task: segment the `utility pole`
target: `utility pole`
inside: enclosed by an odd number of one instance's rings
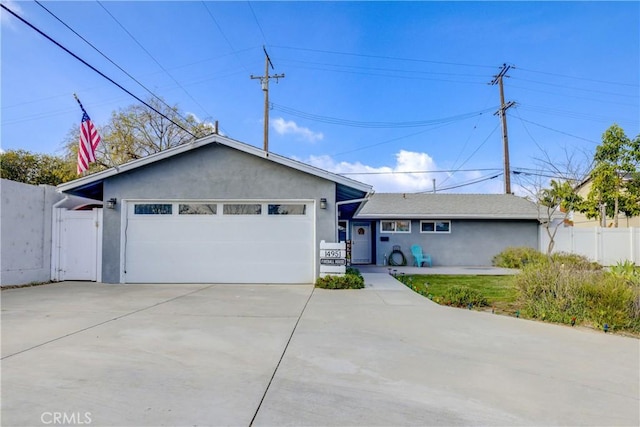
[[[263,49],[265,56],[265,72],[264,76],[257,76],[251,75],[250,78],[253,79],[259,79],[261,83],[262,89],[264,93],[264,151],[268,153],[268,144],[269,122],[269,79],[276,79],[276,83],[280,78],[284,78],[286,76],[282,74],[269,75],[269,66],[273,69],[275,69],[270,59],[265,47],[263,45]]]
[[[505,194],[511,194],[510,170],[509,155],[508,136],[506,116],[506,110],[515,105],[515,102],[511,101],[505,104],[503,84],[503,77],[510,77],[505,75],[511,67],[510,65],[503,64],[500,73],[494,77],[490,84],[492,85],[499,84],[500,100],[500,109],[495,114],[499,115],[501,119],[504,157],[504,184]]]

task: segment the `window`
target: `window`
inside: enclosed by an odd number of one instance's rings
[[[451,221],[421,221],[421,233],[451,233]]]
[[[134,215],[172,215],[172,204],[134,204]]]
[[[179,204],[179,215],[215,215],[217,212],[217,204],[195,203],[191,203],[189,204]]]
[[[268,215],[306,215],[306,205],[302,204],[268,204]]]
[[[262,211],[262,204],[223,204],[223,215],[261,215]]]
[[[380,223],[380,229],[382,233],[411,233],[411,220],[382,220]]]

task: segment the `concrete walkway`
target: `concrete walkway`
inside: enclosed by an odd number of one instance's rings
[[[86,283],[69,283],[2,291],[2,425],[44,425],[56,413],[91,419],[91,425],[339,426],[472,425],[640,425],[640,344],[636,339],[466,310],[442,307],[416,294],[385,273],[364,273],[367,289],[342,291],[314,289],[309,285],[106,285]]]

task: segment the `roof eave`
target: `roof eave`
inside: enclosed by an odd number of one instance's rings
[[[163,151],[93,174],[57,186],[57,191],[62,193],[123,173],[197,148],[212,143],[218,143],[258,157],[264,158],[306,173],[354,188],[367,193],[372,191],[372,186],[315,167],[280,155],[265,151],[256,147],[215,134],[213,134],[173,148]]]
[[[359,214],[354,217],[354,219],[440,219],[444,220],[455,219],[478,219],[501,220],[505,219],[520,220],[537,220],[538,216],[522,214],[489,215],[465,214],[448,214],[444,213],[440,214],[395,214],[391,213],[379,214],[372,214],[368,213],[366,214]]]

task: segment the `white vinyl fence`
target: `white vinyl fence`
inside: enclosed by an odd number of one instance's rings
[[[629,260],[640,266],[640,228],[603,228],[599,227],[587,228],[565,227],[561,226],[557,231],[554,241],[555,241],[553,252],[565,252],[583,255],[605,266],[611,266]],[[545,229],[540,226],[540,251],[546,253],[549,242],[549,238]]]

